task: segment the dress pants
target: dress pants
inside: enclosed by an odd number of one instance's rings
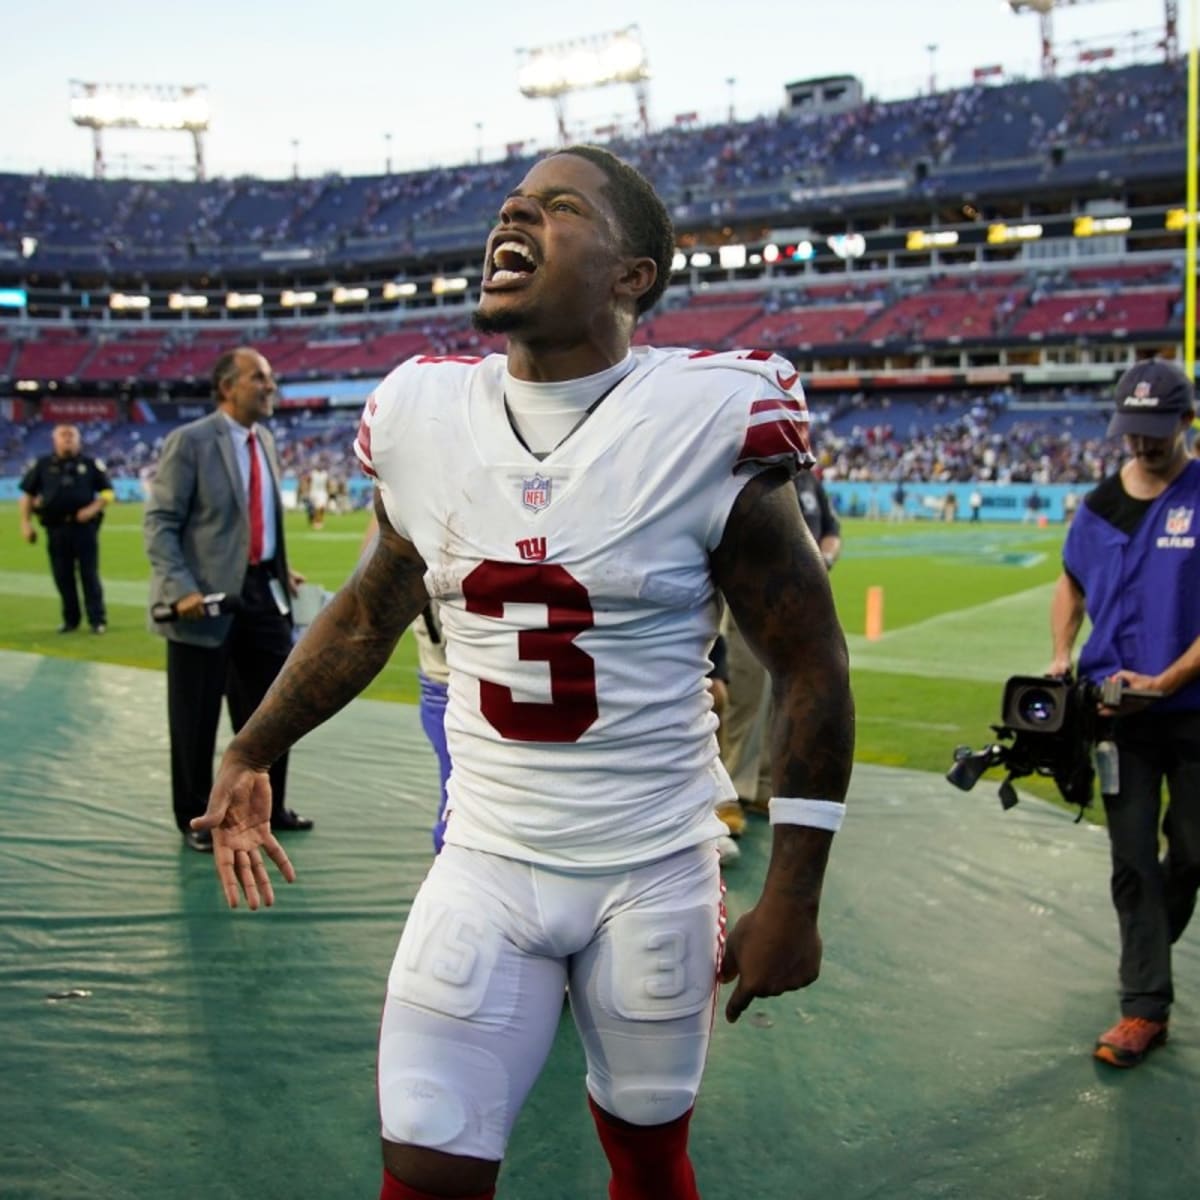
[[[182,833],[187,831],[191,819],[205,812],[213,781],[213,764],[222,698],[227,700],[232,728],[236,733],[249,719],[282,667],[292,646],[291,617],[281,614],[269,590],[269,580],[275,576],[268,566],[249,567],[241,596],[243,608],[233,614],[233,624],[224,643],[214,648],[173,641],[167,642],[168,712],[171,749],[172,795],[175,821]],[[270,768],[273,818],[285,808],[287,761],[286,753]]]
[[[81,614],[76,572],[82,585],[85,608],[89,624],[95,627],[106,623],[105,605],[99,574],[99,521],[94,520],[81,523],[70,522],[46,527],[48,550],[54,581],[61,600],[62,623],[72,629],[80,624]]]
[[[1120,794],[1105,799],[1112,856],[1111,892],[1118,919],[1121,943],[1120,980],[1122,1015],[1158,1021],[1166,1020],[1174,997],[1171,964],[1171,945],[1181,936],[1191,917],[1200,885],[1200,712],[1158,713],[1152,711],[1116,720],[1115,727],[1119,756]],[[1161,789],[1165,778],[1170,801],[1161,827],[1168,849],[1160,862]]]

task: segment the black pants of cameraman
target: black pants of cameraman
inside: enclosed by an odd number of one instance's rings
[[[1122,1015],[1165,1022],[1174,997],[1171,968],[1171,945],[1179,938],[1191,918],[1200,884],[1200,712],[1162,713],[1147,712],[1116,721],[1120,782],[1119,796],[1105,798],[1112,855],[1111,893],[1118,917],[1121,944],[1120,977]],[[1160,822],[1162,785],[1165,779],[1170,801],[1161,827],[1168,849],[1160,859]]]

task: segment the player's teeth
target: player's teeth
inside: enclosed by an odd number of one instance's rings
[[[528,263],[531,270],[534,264],[532,255],[528,249],[523,245],[514,241],[510,241],[497,246],[493,253],[493,265],[498,265],[501,255],[506,253],[518,256],[521,261]]]
[[[508,270],[495,270],[492,276],[492,283],[502,283],[509,282],[526,277],[527,273]]]

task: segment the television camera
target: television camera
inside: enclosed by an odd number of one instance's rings
[[[1119,787],[1117,748],[1111,737],[1112,717],[1100,714],[1100,706],[1116,711],[1124,704],[1131,708],[1158,697],[1161,693],[1127,688],[1115,678],[1098,685],[1086,679],[1076,681],[1069,675],[1064,677],[1044,676],[1012,676],[1005,682],[1001,707],[1001,723],[991,726],[999,740],[976,751],[967,746],[957,746],[947,780],[965,792],[971,790],[986,771],[997,765],[1008,769],[998,791],[1003,809],[1011,809],[1019,800],[1012,781],[1033,774],[1052,777],[1065,801],[1079,807],[1079,819],[1092,800],[1095,777],[1099,772],[1102,795],[1115,795]]]

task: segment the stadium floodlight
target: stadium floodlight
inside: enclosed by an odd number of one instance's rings
[[[646,56],[637,27],[631,26],[622,30],[554,45],[517,51],[526,57],[518,70],[518,85],[522,94],[531,98],[553,97],[566,92],[619,83],[635,83],[650,78]]]
[[[196,180],[205,179],[203,136],[209,126],[210,113],[207,89],[204,85],[169,85],[109,84],[71,80],[69,111],[74,124],[93,130],[94,178],[103,178],[105,173],[102,139],[102,130],[113,128],[158,131],[187,132],[193,137]]]
[[[388,281],[383,285],[383,300],[392,300],[416,295],[418,290],[417,284],[410,281],[406,282]]]
[[[438,277],[433,279],[431,289],[434,295],[441,295],[466,291],[469,285],[467,277]]]
[[[364,286],[349,287],[343,286],[337,286],[333,289],[332,298],[335,305],[366,302],[369,297],[369,289]]]
[[[520,93],[529,98],[549,98],[554,102],[560,138],[564,144],[569,140],[565,118],[565,96],[570,92],[620,84],[633,84],[638,100],[640,121],[644,132],[648,132],[648,98],[647,85],[650,75],[647,57],[637,24],[616,31],[530,49],[518,49],[519,63],[517,77]]]
[[[252,309],[262,308],[265,299],[261,293],[249,293],[229,292],[226,298],[226,307],[231,310]]]
[[[309,306],[316,303],[318,298],[316,291],[312,290],[304,290],[284,289],[280,297],[280,304],[284,307],[300,307]]]

